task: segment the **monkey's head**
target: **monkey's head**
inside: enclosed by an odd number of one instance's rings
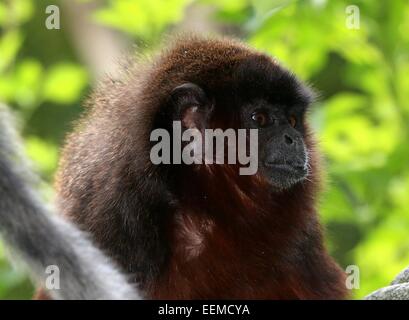
[[[287,189],[307,178],[310,168],[309,157],[312,144],[304,116],[313,96],[308,88],[270,57],[233,41],[206,40],[193,38],[190,42],[184,41],[162,55],[151,78],[158,86],[157,93],[164,87],[165,96],[154,127],[171,128],[171,121],[180,120],[183,129],[199,129],[204,140],[204,129],[258,129],[257,177],[262,177],[279,190]],[[247,145],[237,145],[237,149],[249,147],[247,140]]]
[[[286,189],[303,180],[308,176],[309,164],[309,152],[310,144],[305,116],[312,97],[311,91],[293,76],[290,72],[279,66],[276,61],[268,57],[255,54],[240,63],[234,73],[233,81],[236,87],[236,104],[240,111],[240,124],[245,128],[258,129],[258,158],[260,174],[269,180],[271,184],[281,189]]]

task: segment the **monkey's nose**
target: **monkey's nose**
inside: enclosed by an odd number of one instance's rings
[[[294,143],[294,139],[290,136],[288,134],[284,134],[284,142],[288,145],[292,145]]]

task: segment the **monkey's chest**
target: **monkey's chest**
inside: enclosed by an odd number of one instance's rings
[[[176,221],[173,235],[171,241],[171,254],[165,270],[151,285],[148,291],[150,298],[157,299],[289,299],[298,297],[294,286],[299,287],[299,282],[295,274],[287,271],[283,272],[284,268],[277,257],[268,245],[268,240],[257,235],[252,238],[245,234],[234,236],[229,236],[214,223],[214,221],[203,219],[199,221],[187,216],[179,216]],[[240,237],[248,237],[247,240]]]

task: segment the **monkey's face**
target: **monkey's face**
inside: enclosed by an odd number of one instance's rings
[[[274,104],[264,100],[257,100],[243,106],[241,116],[244,127],[254,129],[258,129],[258,163],[259,173],[269,180],[271,184],[280,189],[286,189],[306,178],[308,174],[308,152],[304,139],[303,114],[300,110],[288,108],[282,105]]]
[[[212,86],[205,83],[186,83],[176,88],[172,93],[173,109],[186,128],[196,128],[203,132],[204,128],[239,129],[258,129],[257,154],[258,174],[264,177],[275,187],[279,189],[287,189],[307,178],[309,168],[308,145],[305,138],[307,130],[305,126],[305,113],[311,99],[311,92],[290,73],[265,56],[254,56],[240,63],[233,72],[228,81]],[[236,149],[249,147],[238,144]]]
[[[235,85],[236,99],[236,105],[240,106],[241,126],[258,129],[258,153],[259,173],[265,177],[272,185],[280,189],[286,189],[306,179],[310,167],[308,153],[309,146],[306,137],[308,131],[306,127],[305,114],[312,99],[312,92],[293,75],[268,57],[264,56],[252,56],[239,65],[233,77]]]

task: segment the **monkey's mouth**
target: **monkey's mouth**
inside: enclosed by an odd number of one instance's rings
[[[302,164],[298,162],[294,163],[292,162],[270,161],[266,161],[264,164],[270,178],[270,183],[282,189],[286,189],[303,180],[307,177],[308,173],[308,166],[304,163]]]
[[[307,171],[307,166],[303,164],[297,164],[281,162],[267,161],[265,164],[266,166],[274,169],[277,170],[299,173],[306,173]]]

